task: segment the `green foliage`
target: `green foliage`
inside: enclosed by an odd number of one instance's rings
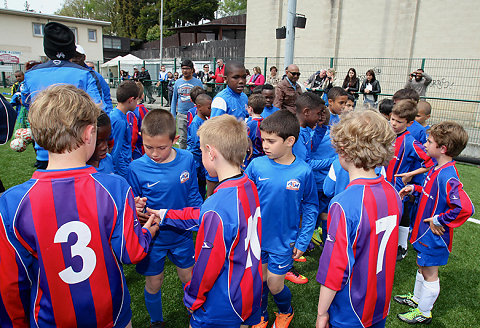
[[[65,0],[65,1],[61,9],[54,13],[56,14],[66,16],[98,20],[107,21],[112,23],[112,25],[108,27],[104,27],[104,34],[116,34],[118,26],[117,21],[117,11],[116,0]]]
[[[174,26],[175,24],[182,25],[186,25],[187,23],[194,24],[198,24],[203,19],[213,20],[215,18],[214,14],[219,5],[218,0],[167,0],[165,3],[165,8],[164,23],[168,26]]]
[[[223,0],[220,5],[219,8],[219,12],[221,17],[229,16],[233,15],[237,15],[245,12],[247,8],[247,0]]]

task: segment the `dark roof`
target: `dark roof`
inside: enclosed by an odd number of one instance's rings
[[[244,13],[243,15],[229,16],[214,20],[208,23],[204,24],[197,25],[183,26],[169,28],[169,30],[175,31],[183,33],[194,33],[192,32],[201,33],[209,33],[217,31],[221,28],[224,30],[246,30],[246,16]]]

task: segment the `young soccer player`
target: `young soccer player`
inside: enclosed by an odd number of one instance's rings
[[[401,215],[401,201],[397,192],[382,176],[378,177],[375,172],[375,167],[386,164],[393,154],[393,144],[395,136],[388,124],[380,115],[372,111],[351,112],[343,116],[338,124],[333,126],[331,132],[332,143],[339,154],[340,164],[350,175],[350,183],[347,189],[332,199],[328,214],[328,233],[319,263],[317,281],[322,285],[320,290],[316,328],[329,326],[354,328],[373,327],[377,328],[384,327],[391,297],[396,260],[398,225]]]
[[[406,173],[415,170],[419,167],[429,168],[434,165],[432,159],[426,154],[424,146],[419,143],[410,133],[407,129],[415,119],[417,113],[415,101],[409,99],[402,100],[395,104],[393,108],[390,122],[393,130],[397,135],[395,143],[395,155],[390,161],[386,169],[387,179],[394,187],[399,192],[405,185],[403,179]],[[403,215],[399,229],[399,237],[398,260],[402,260],[407,255],[407,245],[410,221],[410,207],[414,204],[405,197]]]
[[[247,124],[248,136],[251,141],[253,150],[252,154],[246,158],[245,163],[246,167],[254,158],[259,157],[264,155],[261,136],[260,131],[260,125],[263,120],[262,114],[265,107],[265,97],[261,94],[254,94],[249,97],[248,102],[248,106],[247,110],[250,116],[251,120]]]
[[[340,119],[340,114],[344,111],[348,98],[348,94],[343,88],[339,87],[334,87],[330,89],[327,95],[328,99],[328,109],[330,113],[330,125],[337,123]]]
[[[139,88],[139,92],[137,100],[137,104],[135,110],[127,112],[127,119],[129,123],[132,136],[132,159],[136,159],[141,157],[144,154],[142,138],[140,132],[143,119],[148,112],[148,110],[143,103],[144,97],[144,88],[142,82],[136,82],[137,87]]]
[[[195,105],[191,100],[190,95],[191,89],[196,86],[203,87],[203,85],[201,81],[193,76],[194,70],[194,65],[192,61],[188,59],[181,61],[181,68],[183,76],[176,81],[173,90],[173,95],[171,105],[171,113],[177,121],[178,126],[179,138],[178,144],[181,149],[186,149],[187,137],[187,128],[188,124],[187,117],[187,112]]]
[[[378,107],[379,109],[380,114],[386,119],[390,122],[392,110],[394,105],[394,101],[392,99],[386,98],[382,100],[381,100]]]
[[[431,114],[431,106],[429,102],[421,100],[417,105],[417,111],[418,109],[417,115],[415,120],[424,127],[426,134],[430,127],[427,123],[426,121],[430,118]]]
[[[454,122],[443,122],[433,126],[430,130],[428,139],[426,144],[427,154],[436,160],[437,165],[430,170],[423,186],[415,185],[408,185],[399,192],[401,197],[411,193],[419,194],[420,200],[414,227],[411,235],[410,241],[417,252],[417,263],[418,267],[413,294],[395,296],[393,300],[411,307],[410,311],[398,315],[399,319],[411,324],[418,323],[429,323],[432,319],[431,311],[440,291],[440,285],[438,275],[439,267],[447,264],[449,255],[452,250],[453,229],[462,225],[474,212],[473,204],[465,192],[459,179],[455,163],[452,159],[460,154],[467,144],[468,136],[465,130],[458,124]]]
[[[211,114],[211,108],[212,98],[204,92],[195,97],[197,112],[188,128],[187,151],[190,151],[193,155],[196,163],[198,184],[200,193],[203,199],[205,199],[207,188],[212,195],[214,186],[209,182],[207,187],[206,174],[207,174],[202,162],[199,137],[197,133],[199,128],[207,119]]]
[[[141,227],[135,213],[135,204],[131,190],[125,180],[117,176],[99,173],[86,163],[95,150],[97,122],[100,110],[93,102],[87,93],[71,85],[55,85],[39,93],[30,107],[29,118],[35,141],[50,153],[47,170],[37,170],[30,180],[7,191],[0,199],[0,309],[0,327],[131,327],[130,297],[122,268],[122,264],[137,263],[147,255],[151,239],[159,228],[153,222],[154,215]]]
[[[167,111],[157,109],[151,111],[146,115],[142,125],[142,133],[145,155],[131,163],[128,169],[127,180],[132,187],[134,195],[146,199],[147,205],[154,208],[167,207],[174,209],[179,209],[189,206],[201,206],[203,201],[199,193],[196,172],[196,165],[192,154],[185,150],[173,148],[173,144],[177,141],[175,121],[172,115]],[[177,229],[170,227],[161,227],[158,236],[154,239],[148,256],[141,262],[136,267],[138,273],[146,276],[145,293],[145,302],[153,327],[163,327],[163,321],[161,289],[164,277],[164,265],[166,255],[176,265],[179,278],[184,285],[190,280],[194,259],[194,252],[192,236],[192,232]]]
[[[262,229],[263,235],[262,250],[263,283],[262,306],[262,321],[257,327],[266,327],[268,323],[268,316],[267,305],[269,292],[271,292],[280,312],[276,314],[274,327],[279,328],[288,327],[294,316],[294,312],[291,302],[292,295],[289,289],[284,283],[286,275],[292,266],[294,259],[300,258],[306,250],[312,235],[318,213],[318,202],[316,188],[311,167],[291,152],[299,135],[300,127],[297,119],[294,114],[286,110],[279,110],[263,120],[260,126],[265,156],[254,159],[247,168],[245,172],[255,183],[258,189],[262,215]],[[321,108],[311,109],[316,111],[317,121]]]
[[[202,88],[204,87],[196,86],[191,89],[190,94],[190,98],[194,106],[188,110],[187,115],[187,128],[189,127],[193,120],[193,119],[197,113],[197,109],[196,100],[197,96],[201,94],[206,94],[206,91]],[[187,143],[188,145],[188,141],[187,139]],[[187,138],[188,140],[188,135]]]
[[[139,92],[138,86],[131,80],[123,81],[117,88],[116,96],[118,103],[116,107],[111,111],[110,116],[114,145],[111,153],[114,165],[115,173],[125,178],[127,177],[127,170],[132,158],[132,132],[127,117],[127,113],[130,111],[134,111],[137,105],[137,100]]]
[[[227,87],[215,96],[212,103],[212,117],[218,116],[224,114],[229,114],[234,116],[240,120],[245,120],[248,116],[247,107],[248,99],[247,95],[243,92],[246,82],[246,71],[244,66],[241,62],[231,61],[225,64],[225,72]]]
[[[191,280],[185,287],[184,303],[191,314],[190,327],[197,328],[238,327],[242,324],[247,325],[256,325],[260,320],[260,304],[262,287],[261,244],[262,219],[260,217],[259,197],[254,183],[242,172],[241,168],[248,144],[245,124],[227,114],[207,120],[197,131],[200,138],[203,163],[209,175],[218,177],[219,184],[214,193],[200,208],[186,208],[180,211],[170,210],[155,211],[163,220],[162,224],[187,229],[198,229],[195,250],[195,264]]]
[[[355,97],[351,94],[349,92],[348,97],[348,98],[344,108],[344,111],[347,112],[353,111],[355,109],[356,103]]]
[[[91,165],[96,168],[98,172],[109,174],[113,174],[114,172],[113,160],[111,156],[108,152],[108,144],[109,138],[111,134],[111,126],[110,119],[106,113],[103,110],[97,119],[97,135],[95,151],[91,157],[87,162],[88,165]]]
[[[280,109],[272,105],[275,98],[275,89],[272,85],[268,84],[264,84],[261,89],[261,93],[265,98],[265,107],[261,115],[264,119],[270,115],[279,110]]]
[[[409,99],[413,100],[417,105],[420,99],[418,93],[414,89],[410,88],[404,88],[406,89],[401,89],[394,93],[393,98],[392,98],[395,104],[402,100]],[[411,133],[413,137],[417,140],[423,145],[426,141],[426,135],[425,130],[421,124],[414,120],[411,125],[406,128]],[[420,183],[421,185],[421,180]]]

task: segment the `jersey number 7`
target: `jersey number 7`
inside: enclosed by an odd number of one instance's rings
[[[387,244],[392,232],[395,228],[397,221],[397,215],[391,215],[378,219],[376,222],[376,235],[384,231],[385,232],[381,238],[380,245],[378,252],[376,271],[376,275],[383,270],[384,257]]]

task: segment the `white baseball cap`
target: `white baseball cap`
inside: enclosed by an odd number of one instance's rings
[[[77,44],[76,47],[76,52],[83,55],[86,55],[86,53],[84,49],[81,45]]]

